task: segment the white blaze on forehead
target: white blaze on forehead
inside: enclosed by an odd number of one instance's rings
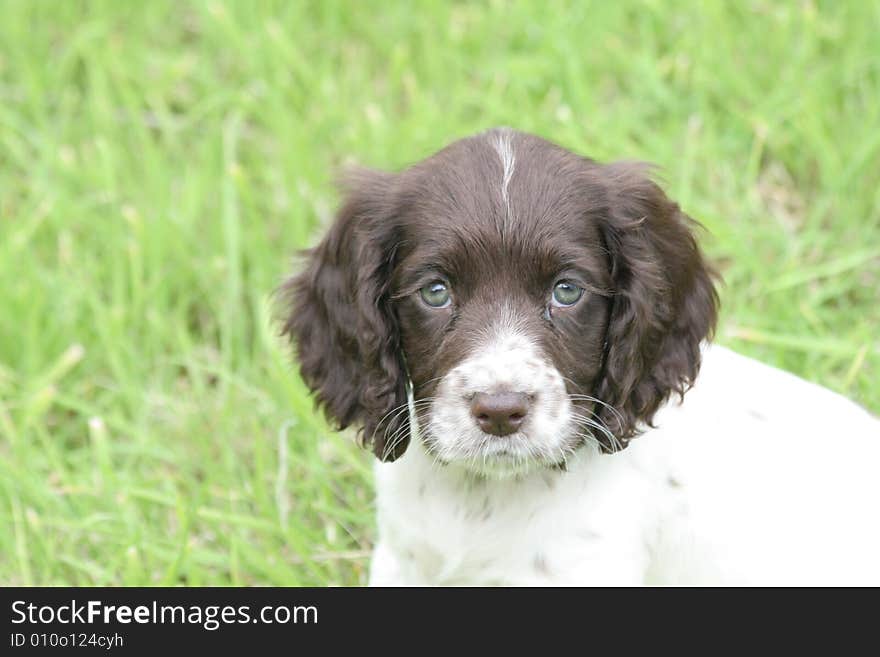
[[[510,212],[510,207],[508,187],[515,168],[515,156],[512,144],[512,134],[510,130],[503,128],[492,132],[491,138],[491,142],[501,161],[502,168],[501,191],[502,200],[505,204],[508,216]]]

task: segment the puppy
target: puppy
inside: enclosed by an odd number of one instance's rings
[[[709,346],[718,307],[713,274],[695,242],[693,221],[652,182],[642,164],[599,164],[532,135],[497,128],[459,141],[399,174],[362,171],[348,181],[343,204],[325,239],[309,253],[307,267],[285,285],[286,319],[283,330],[296,346],[302,377],[339,428],[358,425],[363,443],[375,451],[379,537],[371,564],[372,585],[880,584],[880,423],[860,407],[825,389],[717,346]]]

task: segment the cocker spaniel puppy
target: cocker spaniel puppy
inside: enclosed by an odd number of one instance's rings
[[[399,174],[362,171],[347,181],[345,201],[326,237],[309,255],[307,267],[285,285],[285,332],[296,346],[301,374],[337,426],[359,425],[363,442],[375,452],[379,535],[369,580],[376,585],[476,584],[563,585],[666,583],[697,584],[880,584],[880,422],[857,405],[832,392],[718,346],[708,346],[719,308],[711,270],[695,242],[693,221],[635,163],[599,164],[532,135],[499,128],[459,141]]]

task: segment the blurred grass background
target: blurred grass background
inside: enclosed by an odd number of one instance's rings
[[[876,412],[880,405],[880,4],[868,2],[494,2],[482,3],[68,1],[2,0],[0,9],[0,584],[351,584],[364,582],[373,528],[370,458],[325,427],[269,322],[269,294],[336,205],[332,170],[348,159],[379,167],[402,168],[461,136],[500,124],[535,132],[598,159],[640,158],[660,164],[669,193],[708,228],[703,244],[725,273],[720,341],[851,396]]]

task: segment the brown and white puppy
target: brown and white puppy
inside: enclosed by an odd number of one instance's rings
[[[540,138],[506,129],[496,129],[455,143],[398,174],[363,171],[347,180],[345,201],[326,237],[309,255],[308,266],[286,284],[287,314],[284,331],[296,345],[302,376],[339,428],[356,424],[380,461],[400,463],[378,468],[381,540],[373,566],[375,583],[579,583],[661,581],[690,581],[702,573],[738,581],[766,572],[749,557],[744,566],[720,566],[710,557],[694,557],[693,567],[665,572],[657,565],[666,545],[717,543],[704,533],[702,512],[688,508],[689,481],[706,481],[706,471],[693,457],[726,435],[725,447],[710,448],[705,463],[748,436],[769,435],[786,453],[788,432],[801,425],[767,398],[752,398],[759,382],[725,379],[742,370],[742,358],[718,348],[704,349],[716,322],[717,301],[712,272],[699,251],[692,222],[649,177],[644,164],[599,164]],[[830,393],[755,363],[744,376],[774,379],[781,399],[812,397],[837,409],[843,403],[855,434],[880,433],[867,414]],[[702,405],[679,404],[712,353],[719,390],[701,395]],[[634,442],[652,447],[624,450],[632,438],[647,430],[659,437]],[[723,490],[704,493],[718,511],[725,509]],[[694,448],[692,441],[708,433],[713,438]],[[753,427],[755,416],[776,418]]]

